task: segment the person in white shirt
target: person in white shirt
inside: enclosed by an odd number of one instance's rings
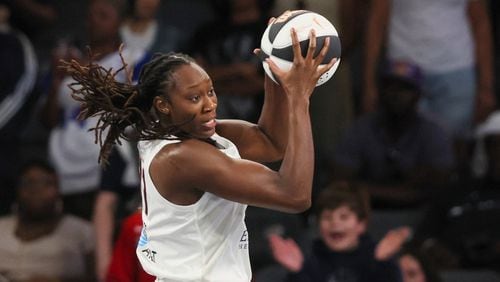
[[[129,0],[128,14],[120,27],[119,33],[126,48],[133,50],[146,51],[152,54],[159,52],[179,51],[183,44],[182,34],[179,29],[170,24],[166,24],[157,14],[161,5],[160,0]]]
[[[30,160],[24,164],[20,170],[17,188],[16,211],[10,215],[0,218],[0,267],[0,282],[3,275],[9,281],[94,281],[92,264],[94,247],[94,240],[92,226],[88,221],[64,213],[62,209],[62,202],[59,192],[58,177],[54,168],[47,162],[40,160]]]
[[[60,189],[65,205],[65,209],[72,214],[88,219],[92,218],[92,210],[93,204],[101,176],[101,170],[96,161],[99,155],[99,146],[95,143],[92,135],[87,133],[95,124],[98,118],[93,118],[83,121],[77,118],[80,111],[80,104],[72,99],[69,85],[75,81],[59,67],[59,59],[69,60],[74,59],[82,61],[91,59],[82,55],[77,48],[70,46],[61,54],[55,54],[50,88],[41,106],[40,115],[43,124],[50,130],[48,144],[48,154],[60,178]],[[127,74],[132,73],[135,66],[146,53],[135,50],[125,48],[121,55],[118,51],[121,41],[118,33],[121,21],[121,7],[117,1],[105,0],[93,0],[89,2],[86,21],[87,25],[87,42],[93,52],[92,60],[103,66],[117,70],[122,67],[122,57],[128,64],[127,68],[128,72],[121,72],[114,78],[123,83],[128,80]]]
[[[377,105],[378,95],[376,90],[377,74],[377,64],[382,48],[386,48],[385,56],[390,60],[403,60],[413,63],[422,69],[424,74],[423,93],[419,107],[423,111],[434,116],[441,121],[454,137],[457,161],[459,170],[466,169],[469,159],[467,146],[471,140],[474,126],[485,119],[495,108],[493,61],[493,45],[490,18],[487,12],[485,0],[377,0],[372,3],[367,25],[365,54],[363,107],[365,111],[373,111]]]

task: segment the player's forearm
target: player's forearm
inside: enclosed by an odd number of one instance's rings
[[[287,189],[289,196],[293,199],[294,211],[301,212],[309,208],[311,204],[311,196],[314,165],[314,149],[309,111],[309,102],[308,98],[303,97],[300,99],[295,97],[289,101],[290,106],[290,110],[288,114],[288,142],[281,167],[279,171],[284,182],[284,189]]]
[[[280,89],[282,88],[268,78],[266,78],[265,85],[265,94],[264,103],[258,123],[258,125],[263,134],[268,138],[273,145],[273,149],[280,159],[282,158],[288,143],[289,136],[288,133],[288,123],[289,109],[286,94]]]

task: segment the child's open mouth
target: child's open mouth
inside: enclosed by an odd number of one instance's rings
[[[330,234],[329,235],[332,240],[343,240],[341,239],[345,238],[345,233],[343,232],[330,232]]]

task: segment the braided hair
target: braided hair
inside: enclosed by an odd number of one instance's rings
[[[61,65],[75,81],[69,85],[72,91],[72,97],[81,104],[81,110],[78,118],[82,119],[97,116],[98,120],[96,126],[91,129],[95,134],[95,142],[101,146],[98,163],[106,162],[113,145],[121,144],[120,137],[129,140],[133,137],[128,133],[128,128],[132,128],[135,138],[141,140],[164,139],[187,139],[188,135],[179,130],[179,125],[171,124],[165,124],[161,121],[153,108],[153,101],[156,96],[164,95],[168,100],[168,93],[175,85],[173,74],[179,67],[193,63],[193,59],[187,55],[179,53],[155,54],[151,60],[142,67],[139,76],[138,82],[135,86],[130,80],[130,76],[127,72],[128,81],[125,83],[117,81],[115,78],[118,73],[128,70],[120,49],[120,55],[122,62],[122,67],[115,71],[103,67],[93,62],[91,53],[89,49],[89,63],[85,66],[74,60],[68,62],[63,61]]]

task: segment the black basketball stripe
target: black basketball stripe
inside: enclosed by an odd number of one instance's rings
[[[261,50],[262,51],[257,53],[257,57],[262,61],[266,61],[264,60],[266,59],[270,56],[268,54]]]
[[[330,39],[330,47],[322,63],[322,64],[326,64],[333,58],[340,58],[341,54],[341,46],[339,36],[331,36],[321,36],[316,38],[317,46],[314,56],[318,55],[323,45],[326,38],[329,37]],[[284,48],[274,48],[271,53],[272,55],[290,62],[293,61],[293,46],[290,45]],[[300,44],[302,55],[305,57],[307,53],[309,44],[309,39],[303,41],[301,41]]]
[[[302,11],[298,11],[291,15],[286,21],[277,23],[273,23],[270,28],[268,34],[269,40],[272,44],[279,32],[283,27],[285,25],[292,19],[300,15],[308,13],[311,13],[311,11],[305,10],[300,10]]]

